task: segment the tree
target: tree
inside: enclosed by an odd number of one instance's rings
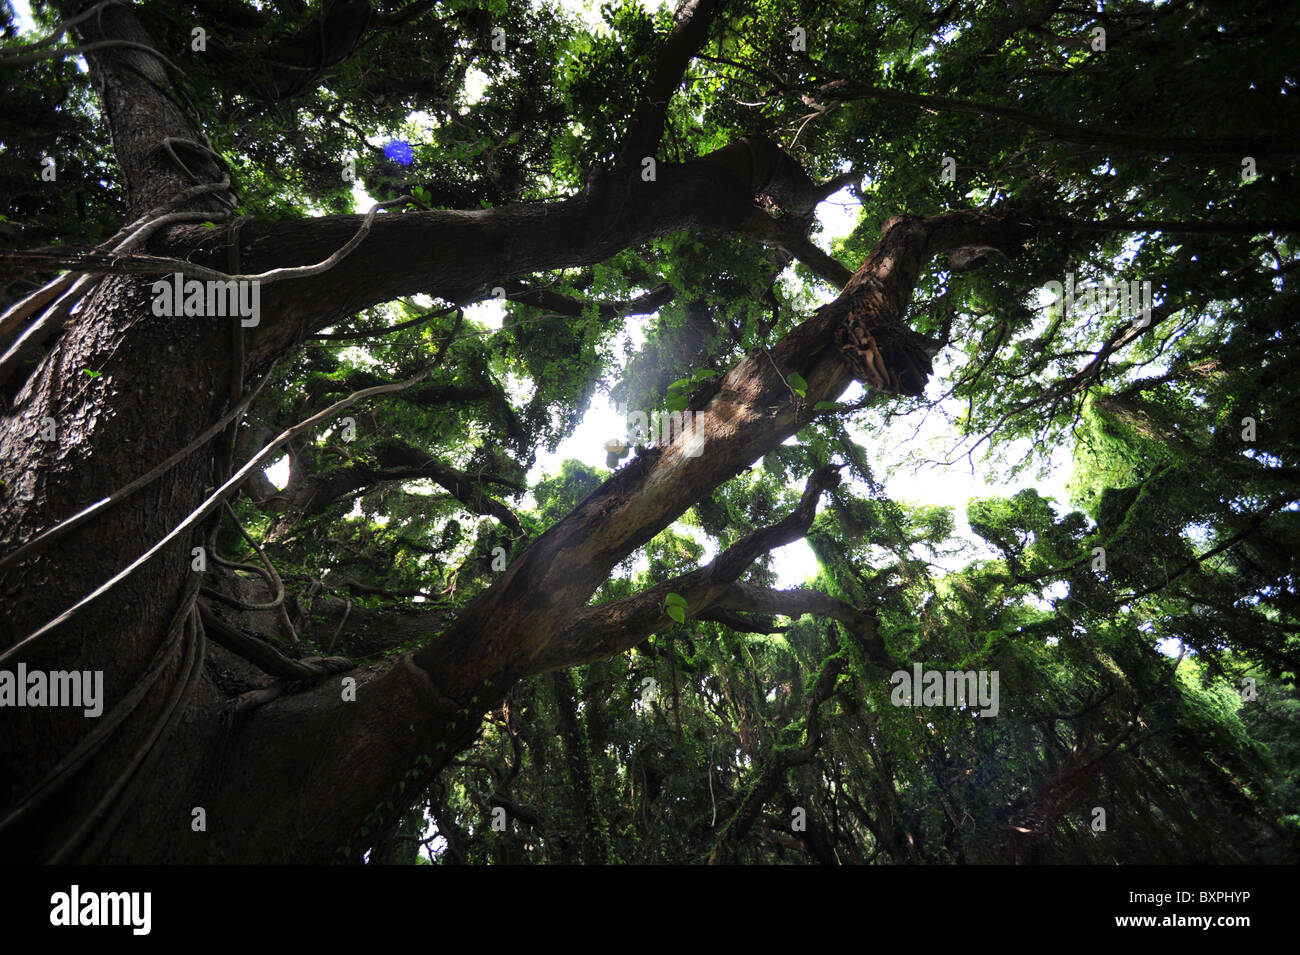
[[[36,861],[412,861],[420,844],[445,861],[1294,861],[1297,809],[1284,727],[1294,722],[1297,397],[1286,372],[1295,357],[1295,81],[1282,14],[1269,4],[1123,3],[1097,14],[1050,0],[1009,5],[687,0],[673,12],[609,3],[597,32],[555,7],[449,3],[58,2],[37,6],[50,42],[3,46],[5,181],[0,533],[4,668],[103,672],[103,715],[63,706],[5,709],[0,837],[10,857]],[[895,454],[893,420],[927,407],[1029,468],[1056,444],[1075,449],[1074,511],[1061,513],[1032,490],[970,505],[970,525],[992,550],[951,572],[926,559],[954,539],[948,511],[889,500],[870,460]],[[610,378],[615,399],[668,417],[608,474],[577,463],[530,483],[539,448],[555,448]],[[897,706],[890,680],[915,665],[1002,675],[999,717],[971,719],[971,705]],[[940,370],[920,400],[851,384],[902,355],[933,354]],[[828,254],[811,239],[817,204],[849,185],[863,202],[859,226]],[[807,536],[822,569],[812,586],[778,588],[770,551]],[[645,315],[646,343],[624,364],[612,347],[630,317]],[[500,332],[465,311],[491,299],[507,303]],[[1157,638],[1178,637],[1191,660],[1160,655]],[[353,212],[356,179],[384,206]],[[280,454],[289,462],[283,489],[262,472]],[[1265,687],[1266,709],[1237,688],[1242,678]]]

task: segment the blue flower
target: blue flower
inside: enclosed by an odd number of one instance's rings
[[[390,160],[401,166],[410,166],[414,157],[412,146],[404,140],[391,140],[383,147],[384,155]]]

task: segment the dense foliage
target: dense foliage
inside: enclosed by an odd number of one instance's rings
[[[1043,228],[1019,259],[991,256],[977,272],[940,259],[924,272],[907,317],[917,330],[946,343],[924,399],[854,398],[709,495],[622,564],[593,600],[603,604],[674,578],[791,511],[815,467],[844,464],[807,537],[819,565],[810,587],[873,614],[895,667],[998,672],[1000,712],[893,706],[889,676],[840,621],[757,605],[690,619],[654,634],[630,653],[522,681],[396,829],[378,836],[370,861],[518,862],[1293,862],[1300,858],[1300,784],[1296,776],[1300,466],[1300,295],[1296,282],[1298,78],[1287,6],[1269,2],[1114,2],[1102,15],[1064,2],[758,0],[725,8],[670,107],[660,161],[684,161],[757,133],[779,142],[818,183],[851,170],[862,213],[831,253],[855,270],[893,214],[928,215],[1012,199],[1037,209]],[[508,283],[500,328],[468,304],[501,297],[479,287],[447,301],[394,301],[314,337],[279,364],[240,435],[241,453],[355,390],[408,376],[441,354],[434,378],[355,411],[355,437],[337,427],[306,433],[289,445],[289,486],[251,481],[232,511],[284,578],[297,648],[271,612],[239,618],[297,655],[330,652],[375,661],[432,640],[504,567],[605,479],[600,448],[539,478],[533,466],[578,426],[596,393],[647,411],[670,406],[670,383],[703,370],[722,372],[795,326],[832,290],[802,264],[742,237],[690,230],[625,250],[607,261]],[[242,214],[270,218],[355,210],[360,193],[458,210],[537,202],[573,194],[616,153],[672,12],[609,2],[587,23],[567,4],[376,2],[362,32],[332,51],[318,3],[144,0],[138,17],[180,69],[184,104],[229,168]],[[71,56],[11,67],[0,107],[0,250],[102,242],[121,222],[120,184],[86,76]],[[885,492],[885,469],[912,465],[905,441],[927,416],[944,424],[1007,491],[968,504],[969,543],[951,511]],[[1150,321],[1139,328],[1111,304],[1050,304],[1040,290],[1070,274],[1076,283],[1151,281]],[[1071,467],[1068,500],[1049,500],[1028,484],[1051,459]],[[235,563],[258,560],[228,517],[217,549]],[[647,316],[620,306],[662,283],[674,294]],[[16,269],[0,285],[12,302],[45,278]],[[42,155],[58,156],[60,176],[51,189],[32,177]],[[743,582],[777,587],[771,556],[758,560]],[[253,602],[263,593],[246,575],[229,583]],[[432,478],[419,469],[432,458],[457,473]],[[191,48],[195,23],[208,29],[206,51]],[[46,30],[61,16],[34,3]]]

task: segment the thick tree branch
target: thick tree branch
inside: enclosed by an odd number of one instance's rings
[[[547,289],[530,289],[521,282],[506,284],[507,299],[547,310],[563,316],[578,317],[594,305],[598,319],[606,321],[625,316],[650,314],[674,299],[676,291],[669,283],[660,283],[647,292],[631,300],[607,302],[588,302]]]
[[[788,631],[790,627],[778,625],[771,616],[749,616],[736,612],[713,607],[696,613],[696,619],[719,623],[738,633],[776,634]]]
[[[686,70],[692,58],[706,43],[710,26],[726,0],[682,0],[674,15],[675,26],[664,43],[650,77],[641,95],[619,156],[619,163],[627,167],[639,169],[641,158],[654,155],[663,134],[669,101],[681,84]]]
[[[782,221],[774,219],[756,208],[739,227],[739,231],[756,240],[784,252],[805,265],[816,275],[829,283],[836,289],[842,289],[853,274],[851,270],[823,251],[808,238],[806,225],[801,224],[796,220]]]
[[[1188,137],[1148,135],[1115,128],[1090,126],[1048,119],[1022,109],[938,96],[903,92],[841,79],[826,84],[818,90],[821,97],[834,101],[869,99],[906,105],[926,110],[972,115],[1008,121],[1042,132],[1055,139],[1083,145],[1113,147],[1151,153],[1230,157],[1237,160],[1244,156],[1290,162],[1300,159],[1300,142],[1252,136],[1204,137]]]
[[[826,617],[840,622],[856,637],[871,661],[883,670],[894,670],[895,665],[877,631],[875,613],[862,611],[839,599],[815,590],[804,589],[790,590],[777,590],[759,587],[748,583],[738,582],[729,586],[713,605],[716,609],[779,614],[795,619],[805,614]]]
[[[733,584],[757,558],[773,549],[801,538],[811,525],[821,493],[839,484],[838,468],[828,466],[819,469],[810,476],[800,502],[792,512],[779,522],[746,535],[704,567],[618,601],[582,609],[538,664],[543,669],[553,669],[606,658],[638,644],[652,633],[672,624],[663,607],[666,594],[675,593],[686,599],[688,616],[695,616],[702,610],[714,607],[728,592]]]
[[[921,269],[928,257],[965,246],[988,246],[1013,254],[1033,230],[1025,211],[1010,208],[990,213],[958,212],[928,218],[896,217],[887,222],[880,243],[839,297],[789,333],[769,352],[754,352],[724,376],[713,399],[663,447],[651,449],[623,468],[534,543],[463,615],[445,635],[417,654],[417,661],[449,695],[472,692],[473,681],[463,664],[469,659],[519,675],[615,652],[624,644],[593,634],[585,647],[568,623],[590,612],[582,607],[614,565],[670,523],[691,504],[806,425],[816,402],[837,398],[851,380],[851,371],[832,334],[847,299],[865,282],[880,290],[881,307],[900,322]],[[809,386],[801,400],[785,384],[791,371],[800,373]],[[640,604],[630,616],[639,619],[651,610]],[[731,565],[726,553],[717,560]]]
[[[317,679],[327,675],[352,669],[353,662],[343,657],[331,657],[294,660],[284,656],[267,642],[248,635],[232,626],[221,618],[200,600],[198,607],[208,636],[237,655],[251,662],[270,675],[290,680]]]

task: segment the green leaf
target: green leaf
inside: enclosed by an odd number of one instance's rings
[[[667,387],[668,392],[671,394],[685,391],[689,388],[691,383],[689,378],[682,378],[670,383]]]
[[[683,623],[685,620],[685,612],[684,608],[677,606],[670,606],[665,609],[668,616],[678,623]]]
[[[839,404],[837,402],[829,401],[819,401],[814,406],[814,410],[834,410],[839,408]]]
[[[716,376],[718,373],[710,369],[699,369],[692,373],[690,377],[692,381],[697,382],[709,379]]]
[[[668,411],[682,411],[686,409],[689,403],[689,396],[685,394],[676,394],[671,396],[667,399],[666,406]]]
[[[788,383],[792,390],[801,397],[805,397],[807,392],[807,382],[797,373],[791,373],[787,378]]]
[[[83,369],[82,370],[84,374],[85,374],[92,378],[97,378],[102,376],[103,372],[93,371],[89,369]]]
[[[676,606],[685,607],[687,603],[686,599],[680,595],[675,593],[669,593],[665,596],[664,603],[667,606]]]

